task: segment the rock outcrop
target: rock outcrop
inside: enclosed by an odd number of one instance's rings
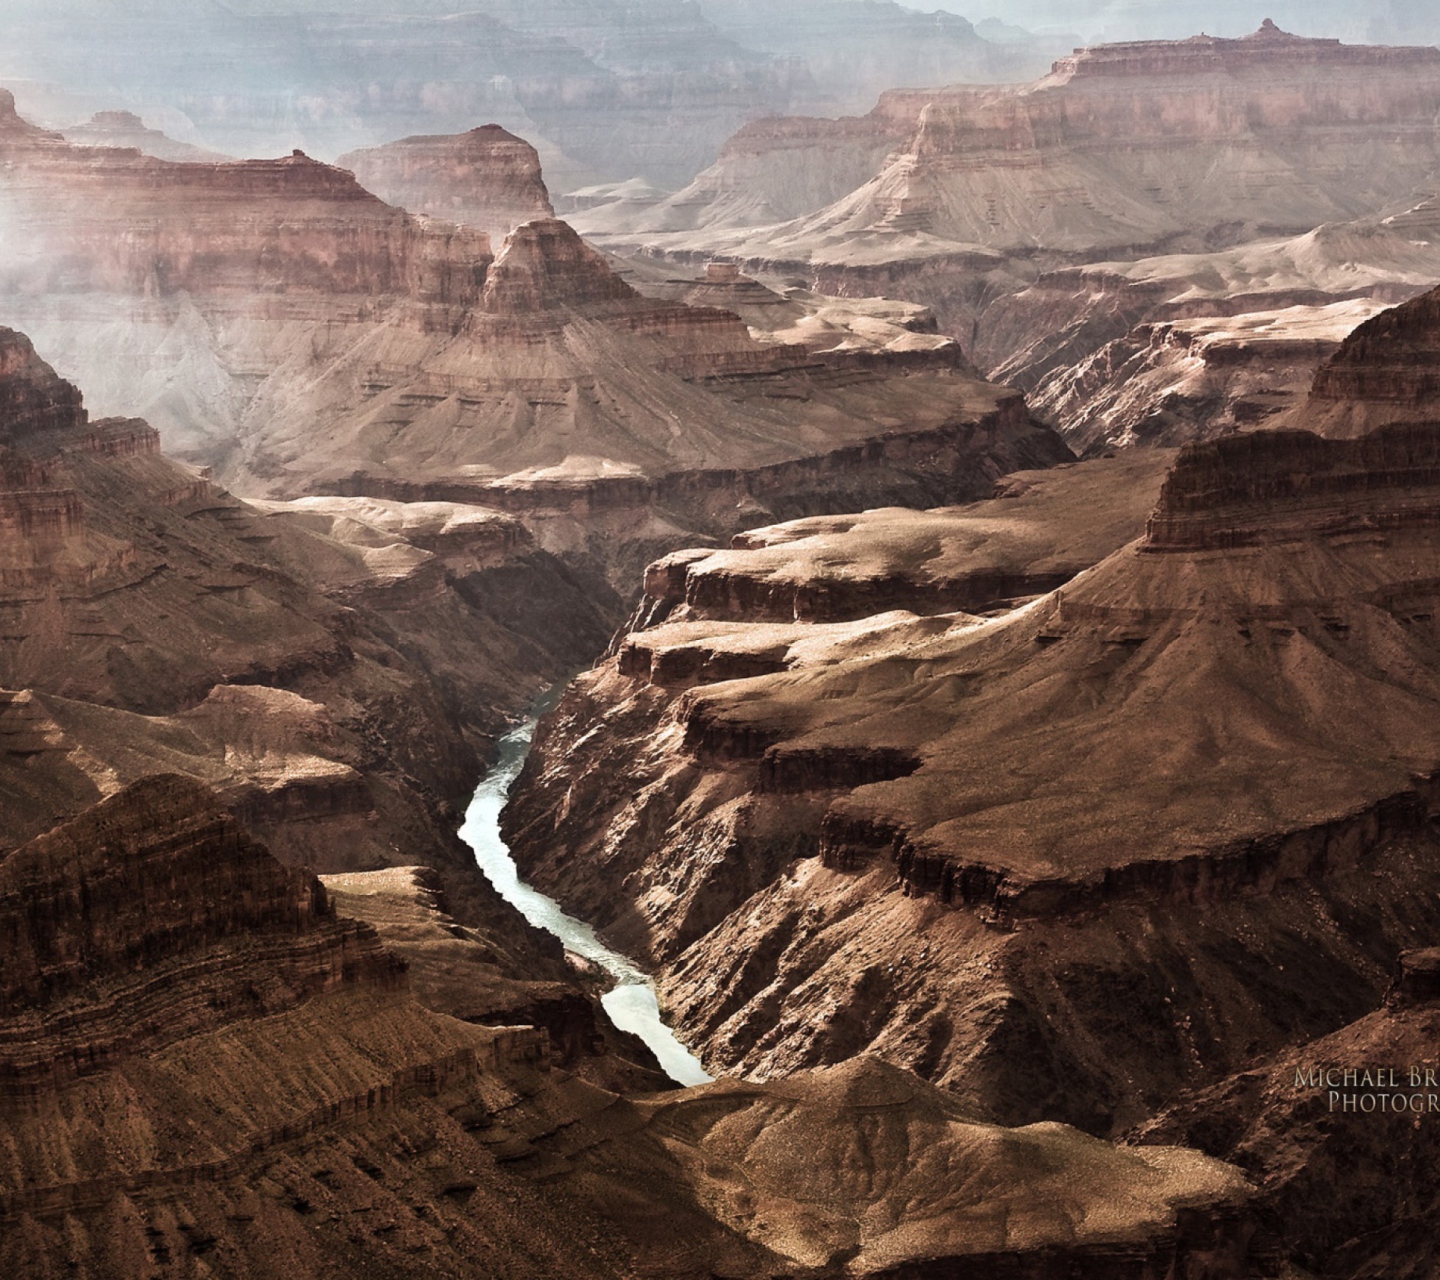
[[[419,220],[368,195],[349,174],[302,158],[231,165],[169,165],[121,151],[75,148],[15,120],[13,152],[29,244],[0,300],[0,314],[24,318],[66,371],[84,379],[105,411],[153,418],[167,447],[243,492],[278,499],[308,494],[451,502],[502,508],[523,519],[542,547],[565,553],[576,572],[627,585],[654,554],[777,518],[891,502],[931,504],[981,496],[999,473],[1069,457],[1052,432],[1030,421],[1022,400],[977,378],[952,342],[885,320],[883,341],[849,342],[843,333],[868,323],[857,315],[824,325],[834,337],[771,330],[756,338],[733,311],[638,294],[563,222],[543,217],[517,226],[494,257],[482,231]]]
[[[539,154],[529,143],[493,123],[458,135],[412,137],[341,156],[337,165],[353,171],[361,184],[385,201],[416,213],[436,215],[482,230],[498,244],[518,226],[535,219],[553,217],[555,212],[542,176]]]
[[[1435,1158],[1435,1112],[1440,1106],[1440,1067],[1433,1044],[1440,1025],[1433,947],[1402,953],[1385,1004],[1330,1034],[1265,1058],[1207,1088],[1186,1095],[1129,1137],[1132,1142],[1190,1142],[1242,1165],[1258,1190],[1255,1206],[1257,1257],[1274,1274],[1289,1266],[1336,1278],[1421,1273],[1433,1263],[1432,1188],[1414,1173]]]
[[[1024,527],[1026,494],[965,511],[857,517],[853,555],[838,524],[747,535],[750,548],[673,558],[653,572],[651,597],[676,603],[666,622],[625,637],[612,661],[579,680],[542,730],[506,817],[507,836],[525,873],[662,969],[664,998],[688,1040],[716,1067],[770,1075],[874,1051],[954,1090],[976,1113],[1011,1122],[1056,1116],[1101,1131],[1125,1126],[1263,1052],[1341,1027],[1380,1000],[1396,953],[1433,937],[1436,681],[1433,427],[1414,426],[1343,444],[1297,433],[1258,434],[1186,449],[1177,461],[1143,540],[1085,547],[1099,562],[1057,589],[989,618],[932,612],[939,564],[952,582],[1048,540]],[[1063,530],[1084,526],[1083,503],[1059,501],[1061,487],[1121,458],[1083,464],[1049,479],[1049,552],[1085,558]],[[815,575],[817,600],[847,589],[845,612],[815,613],[776,556],[787,543]],[[905,606],[901,572],[860,618],[877,563],[887,559],[915,576],[914,606]],[[1139,523],[1115,507],[1117,543]],[[852,621],[774,621],[785,611]]]
[[[1374,317],[1354,330],[1335,354],[1319,369],[1307,402],[1292,415],[1296,423],[1313,423],[1328,434],[1352,436],[1389,422],[1433,421],[1440,416],[1440,373],[1436,373],[1440,349],[1440,290],[1433,290]]]
[[[883,98],[868,121],[813,122],[772,129],[763,164],[754,158],[757,125],[688,190],[641,218],[629,241],[669,253],[704,247],[732,258],[856,266],[1024,251],[1124,257],[1137,248],[1187,240],[1198,247],[1217,234],[1237,241],[1241,227],[1308,231],[1321,222],[1367,214],[1421,186],[1435,162],[1432,120],[1440,99],[1440,56],[1431,48],[1355,46],[1288,35],[1270,25],[1239,41],[1211,37],[1097,46],[1056,62],[1049,76],[1024,87],[959,86],[927,91],[900,90]],[[813,135],[822,154],[841,144],[854,159],[903,129],[906,141],[848,193],[752,234],[733,228],[738,207],[726,194],[744,184],[757,221],[786,210],[791,172],[807,165],[794,159],[796,133]],[[700,233],[665,226],[673,209]],[[708,196],[720,196],[713,230],[708,210],[696,207]],[[745,169],[732,182],[724,167],[734,159]]]
[[[410,972],[370,925],[346,918],[313,875],[280,867],[193,781],[153,776],[0,859],[0,1107],[8,1140],[0,1164],[0,1263],[15,1274],[45,1274],[61,1256],[70,1274],[101,1278],[183,1266],[221,1276],[384,1274],[551,1278],[770,1276],[782,1271],[875,1276],[1009,1266],[1015,1276],[1041,1276],[1062,1256],[1073,1274],[1101,1276],[1120,1258],[1139,1275],[1199,1275],[1219,1258],[1244,1265],[1248,1189],[1238,1170],[1189,1150],[1155,1147],[1125,1151],[1056,1124],[1011,1131],[972,1122],[953,1101],[909,1074],[870,1059],[764,1086],[727,1082],[630,1101],[555,1068],[547,1033],[532,1026],[484,1026],[428,1011],[407,988],[433,998],[433,908],[406,922],[382,907],[383,926],[416,961]],[[349,878],[336,884],[341,907],[374,896],[373,887]],[[455,947],[481,949],[461,930]],[[925,1155],[900,1158],[918,1138]]]

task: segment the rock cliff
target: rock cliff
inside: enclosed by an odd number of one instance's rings
[[[0,313],[22,320],[107,412],[153,417],[167,448],[206,466],[240,492],[289,499],[309,493],[499,506],[523,519],[542,547],[566,553],[576,571],[626,585],[654,554],[775,518],[895,501],[928,504],[980,496],[1000,472],[1070,456],[1051,432],[1031,422],[1019,397],[984,383],[940,335],[891,332],[882,342],[808,341],[806,333],[752,333],[733,311],[638,294],[564,223],[545,217],[517,226],[494,257],[483,231],[421,221],[368,195],[349,174],[301,158],[233,165],[169,165],[120,151],[76,148],[13,119],[25,251],[0,299]]]
[[[1378,1001],[1397,951],[1425,943],[1436,928],[1430,850],[1437,751],[1433,587],[1434,427],[1414,426],[1343,444],[1300,433],[1260,433],[1182,451],[1141,540],[1137,512],[1114,508],[1113,542],[1074,540],[1088,468],[1125,462],[1106,458],[1057,473],[1039,490],[963,511],[857,517],[853,550],[840,524],[761,532],[727,553],[674,557],[652,573],[654,608],[605,665],[580,679],[542,730],[505,822],[525,872],[659,966],[667,1005],[710,1064],[767,1075],[874,1051],[954,1090],[976,1113],[1010,1122],[1055,1116],[1104,1132],[1155,1111],[1181,1087],[1215,1081],[1257,1053],[1336,1029]],[[936,580],[983,582],[995,560],[1013,566],[1049,543],[1039,559],[1099,562],[1029,602],[935,597]],[[932,612],[938,607],[997,607],[991,617]],[[777,558],[793,547],[794,575]]]
[[[410,972],[425,996],[434,944],[381,910],[415,967],[384,948],[374,928],[339,914],[329,891],[309,873],[282,868],[193,781],[160,775],[136,784],[0,860],[0,1106],[8,1136],[0,1166],[0,1261],[15,1274],[46,1274],[61,1256],[70,1274],[98,1278],[168,1269],[230,1277],[367,1274],[521,1278],[767,1276],[781,1271],[876,1276],[1007,1264],[1016,1276],[1042,1276],[1060,1254],[1074,1274],[1103,1276],[1119,1257],[1139,1275],[1202,1275],[1207,1261],[1245,1257],[1247,1186],[1237,1170],[1187,1149],[1156,1147],[1124,1151],[1056,1124],[1011,1131],[974,1123],[952,1101],[909,1074],[870,1059],[764,1086],[727,1082],[630,1101],[555,1068],[547,1033],[530,1026],[483,1026],[430,1012],[408,991]],[[352,877],[337,886],[341,906],[373,895]],[[899,1156],[918,1136],[927,1154],[917,1162]],[[462,930],[454,946],[481,950]],[[884,1170],[861,1172],[869,1152]]]
[[[1291,419],[1298,423],[1312,423],[1328,434],[1355,435],[1384,423],[1434,420],[1440,407],[1440,377],[1435,370],[1440,349],[1440,290],[1433,290],[1378,315],[1356,328],[1330,359],[1318,371],[1307,402],[1296,409]]]
[[[256,510],[160,453],[155,431],[135,419],[90,421],[77,390],[54,373],[22,335],[0,330],[0,578],[0,850],[12,848],[75,813],[158,771],[202,780],[288,863],[338,871],[374,868],[422,857],[440,870],[456,914],[494,940],[506,958],[498,978],[569,982],[562,959],[495,897],[454,835],[459,813],[481,773],[495,733],[546,684],[602,647],[613,623],[512,517],[483,509],[340,500]],[[569,994],[589,1013],[589,996],[572,982]],[[525,602],[534,594],[547,600],[544,612]]]
[[[1127,256],[1140,247],[1223,236],[1234,243],[1246,227],[1308,231],[1321,222],[1369,213],[1421,186],[1434,163],[1433,115],[1440,100],[1440,58],[1433,49],[1356,46],[1292,36],[1269,25],[1240,40],[1209,37],[1097,46],[1056,62],[1049,76],[1028,85],[1001,89],[971,85],[887,94],[866,121],[800,122],[735,139],[714,168],[652,214],[641,211],[629,242],[672,253],[703,248],[741,260],[780,260],[819,268],[1034,252]],[[813,136],[817,159],[837,149],[855,163],[901,133],[905,138],[864,180],[831,202],[786,216],[791,171],[806,172],[807,161],[795,159],[797,134]],[[736,226],[737,205],[726,194],[743,184],[754,220],[779,223],[749,234]],[[819,194],[822,188],[802,181],[795,194]],[[668,226],[673,211],[684,211],[684,225]],[[717,196],[714,220],[705,205]]]
[[[522,223],[555,215],[541,172],[540,159],[533,146],[493,123],[458,135],[418,136],[340,156],[338,166],[353,171],[361,184],[387,202],[414,212],[441,216],[486,232],[497,244]]]

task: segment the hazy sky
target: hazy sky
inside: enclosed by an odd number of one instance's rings
[[[1174,38],[1202,32],[1233,37],[1255,30],[1267,16],[1283,28],[1300,34],[1333,36],[1349,41],[1371,39],[1379,41],[1418,40],[1428,44],[1440,38],[1440,3],[1435,0],[901,0],[909,7],[925,10],[946,9],[977,21],[991,17],[1033,29],[1060,29],[1080,32],[1086,36],[1119,39],[1142,37]]]

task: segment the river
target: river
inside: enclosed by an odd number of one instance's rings
[[[498,760],[476,791],[458,835],[472,848],[478,865],[501,896],[533,925],[557,936],[566,948],[602,968],[616,985],[602,997],[602,1005],[616,1026],[641,1038],[653,1052],[667,1074],[680,1085],[702,1084],[713,1079],[661,1019],[654,987],[649,977],[628,959],[602,942],[589,925],[565,913],[555,901],[521,881],[513,856],[499,833],[499,818],[510,789],[520,773],[535,730],[533,718],[500,739]]]

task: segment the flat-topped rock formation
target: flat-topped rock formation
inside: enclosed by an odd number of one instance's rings
[[[770,209],[768,186],[785,187],[796,132],[811,132],[820,148],[835,147],[831,137],[857,141],[904,134],[904,145],[829,207],[816,206],[748,241],[741,231],[707,241],[737,257],[862,264],[967,252],[1035,249],[1092,253],[1205,234],[1229,222],[1307,230],[1323,221],[1370,212],[1420,185],[1434,161],[1427,125],[1440,97],[1440,57],[1434,49],[1357,46],[1287,35],[1271,26],[1238,41],[1207,37],[1080,49],[1034,85],[900,91],[882,100],[867,125],[821,121],[770,130],[778,144],[763,175],[749,157],[745,180],[726,181],[726,158],[753,156],[762,127],[756,125],[713,170],[661,208],[660,234],[669,209],[687,209],[690,227],[711,227],[708,211],[693,196],[750,186],[754,212]],[[721,199],[716,226],[734,225],[735,205]],[[671,250],[689,248],[687,240],[659,237],[651,245]]]
[[[776,518],[885,502],[937,503],[981,496],[999,473],[1069,457],[1052,433],[1030,421],[1022,400],[977,378],[956,347],[902,307],[872,325],[862,312],[811,302],[792,307],[757,337],[733,311],[637,293],[562,221],[537,217],[516,227],[492,255],[485,232],[421,221],[368,195],[351,174],[300,158],[229,165],[169,165],[121,151],[76,148],[13,119],[15,162],[34,237],[0,302],[0,314],[23,318],[65,371],[85,380],[102,410],[153,418],[167,446],[242,491],[275,499],[324,494],[497,506],[521,517],[546,549],[564,551],[582,571],[626,582],[656,553]]]
[[[417,213],[436,215],[486,231],[498,245],[515,227],[535,219],[553,217],[555,212],[541,172],[540,159],[533,145],[492,123],[458,135],[418,136],[340,156],[338,166],[353,171],[361,184],[387,202]]]
[[[713,1065],[769,1074],[844,1058],[865,1047],[953,1089],[980,1113],[1010,1121],[1050,1115],[1103,1129],[1156,1108],[1180,1086],[1223,1076],[1259,1049],[1334,1030],[1380,999],[1392,951],[1421,944],[1436,924],[1425,861],[1437,763],[1433,539],[1436,427],[1413,426],[1346,444],[1299,433],[1260,433],[1183,450],[1156,505],[1148,537],[1108,552],[1100,539],[1067,547],[1064,530],[1084,527],[1083,502],[1059,500],[1068,478],[1135,460],[1101,459],[1045,479],[1033,513],[1024,494],[956,512],[855,517],[854,556],[838,523],[747,535],[747,547],[671,558],[651,575],[658,626],[630,633],[609,663],[580,679],[542,730],[505,822],[524,872],[624,945],[663,964],[662,989],[686,1036]],[[1045,521],[1055,520],[1043,559],[1106,557],[1059,588],[990,619],[932,612],[938,564],[951,579],[1045,544]],[[776,555],[789,544],[799,572],[814,563],[816,601],[840,597],[855,609],[818,614]],[[881,574],[888,589],[858,618],[879,568],[909,563],[916,604],[905,606],[904,572]],[[1369,913],[1363,940],[1327,923],[1354,910]]]
[[[67,140],[80,145],[125,148],[132,148],[157,159],[197,163],[217,163],[229,161],[235,158],[213,150],[172,139],[159,130],[147,127],[141,117],[132,112],[123,110],[97,111],[88,122],[67,127],[61,132]]]
[[[191,294],[271,295],[277,308],[302,306],[300,297],[398,294],[430,307],[474,303],[482,280],[490,248],[486,235],[449,226],[426,227],[364,190],[348,172],[311,160],[299,151],[283,159],[200,164],[159,160],[128,147],[78,146],[28,124],[15,111],[13,96],[6,90],[0,100],[0,152],[9,167],[4,235],[9,256],[2,284],[6,292],[86,293],[95,291],[145,296]]]
[[[1158,449],[1126,457],[1013,474],[998,483],[996,498],[966,507],[918,511],[895,508],[791,522],[736,535],[729,550],[683,550],[657,561],[647,571],[640,617],[650,627],[659,621],[834,622],[866,617],[895,608],[921,614],[997,611],[1015,600],[1051,591],[1140,533],[1174,454]],[[646,646],[651,635],[643,629],[630,637],[630,645]]]

